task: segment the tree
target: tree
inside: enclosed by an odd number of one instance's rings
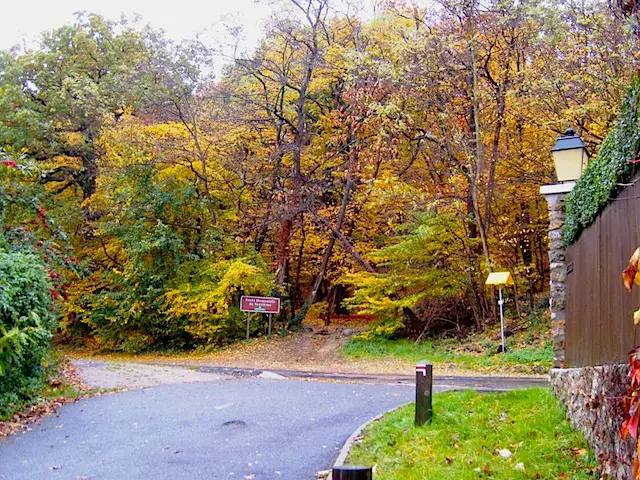
[[[99,140],[103,128],[116,123],[128,109],[143,102],[146,96],[145,82],[138,67],[150,53],[145,45],[145,32],[136,31],[124,22],[117,24],[94,14],[79,14],[75,23],[43,34],[39,49],[21,54],[3,51],[0,61],[0,119],[0,146],[13,153],[25,153],[38,160],[47,162],[49,168],[42,181],[56,183],[55,192],[61,193],[70,188],[79,188],[81,201],[87,201],[95,192],[98,173],[97,160],[103,152]],[[83,211],[85,223],[93,217],[85,204]]]

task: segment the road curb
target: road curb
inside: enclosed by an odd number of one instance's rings
[[[350,436],[343,445],[334,463],[332,468],[342,467],[351,449],[362,433],[366,428],[386,415],[391,413],[397,410],[412,404],[414,401],[404,403],[381,413],[360,425]],[[328,480],[332,480],[332,476],[330,472]]]

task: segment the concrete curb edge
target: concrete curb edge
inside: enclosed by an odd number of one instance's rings
[[[358,438],[365,429],[375,422],[379,420],[386,415],[406,406],[411,405],[414,401],[404,403],[383,412],[360,425],[350,436],[343,445],[332,467],[333,468],[339,467],[343,465],[352,447]],[[331,480],[332,476],[330,472],[328,479]]]

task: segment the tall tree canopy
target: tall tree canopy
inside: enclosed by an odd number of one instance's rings
[[[611,125],[624,89],[636,68],[637,47],[625,26],[601,1],[574,2],[444,0],[425,8],[390,1],[368,24],[332,9],[329,0],[283,0],[279,15],[273,18],[255,52],[236,58],[217,80],[208,75],[211,52],[200,44],[174,45],[152,29],[111,22],[92,14],[79,15],[76,23],[44,34],[39,48],[24,53],[3,52],[0,57],[0,146],[19,163],[29,161],[38,172],[46,206],[66,230],[89,274],[71,280],[63,324],[71,334],[90,335],[107,346],[135,350],[158,346],[185,346],[226,342],[243,334],[238,299],[241,294],[271,294],[283,297],[282,322],[298,326],[313,303],[325,301],[327,310],[350,308],[396,318],[417,329],[444,318],[459,328],[493,321],[491,294],[483,288],[486,272],[497,267],[511,270],[517,280],[517,300],[531,304],[547,283],[546,206],[537,191],[554,176],[548,153],[556,135],[572,124],[594,151]]]

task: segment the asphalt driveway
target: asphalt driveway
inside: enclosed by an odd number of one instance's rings
[[[312,480],[317,471],[329,468],[345,440],[360,424],[383,411],[413,399],[415,389],[401,385],[375,385],[247,378],[242,379],[212,376],[212,382],[171,384],[91,398],[62,407],[56,416],[45,419],[31,431],[0,441],[0,480],[68,479],[73,480],[122,479],[214,479],[265,479]]]

